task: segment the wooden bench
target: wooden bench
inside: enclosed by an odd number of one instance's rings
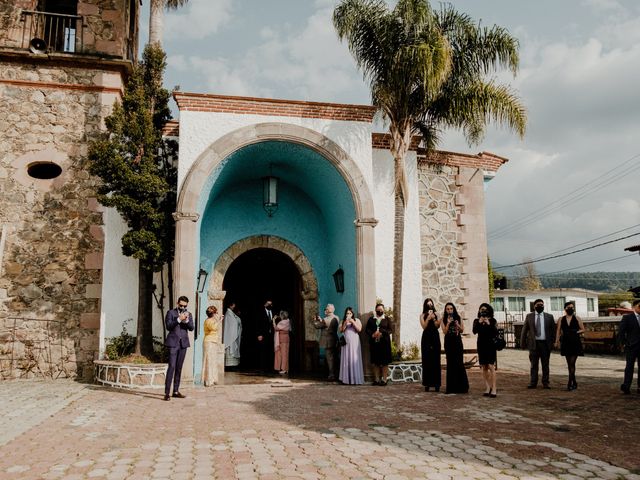
[[[585,331],[583,334],[583,344],[585,348],[589,346],[594,346],[607,351],[614,353],[618,351],[617,339],[615,331]]]

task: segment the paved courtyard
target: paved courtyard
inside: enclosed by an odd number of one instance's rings
[[[160,392],[128,392],[65,381],[45,382],[5,381],[0,388],[0,413],[4,422],[0,438],[0,479],[275,479],[279,478],[470,479],[547,478],[640,479],[640,394],[624,396],[618,391],[624,361],[611,357],[587,357],[578,359],[578,390],[569,393],[562,388],[566,383],[563,358],[552,356],[552,390],[527,390],[527,353],[509,350],[500,354],[498,398],[485,398],[479,370],[470,370],[471,394],[465,395],[426,394],[418,384],[353,387],[314,382],[268,379],[251,382],[242,381],[208,389],[198,387],[184,388],[188,398],[162,402]]]

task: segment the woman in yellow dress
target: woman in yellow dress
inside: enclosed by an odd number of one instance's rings
[[[220,347],[222,328],[221,319],[217,312],[216,306],[209,306],[206,311],[207,318],[204,323],[203,356],[202,378],[205,387],[211,386],[217,384],[219,380],[218,354]]]

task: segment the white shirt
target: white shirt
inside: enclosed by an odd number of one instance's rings
[[[534,329],[538,320],[537,319],[539,315],[540,319],[540,336],[536,336],[536,340],[540,340],[542,341],[546,340],[545,323],[544,316],[544,312],[540,313],[536,312],[533,313],[535,314],[534,321]]]

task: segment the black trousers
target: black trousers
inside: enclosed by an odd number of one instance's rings
[[[175,347],[169,347],[169,351],[168,366],[165,383],[165,395],[170,395],[172,382],[173,382],[173,392],[175,393],[179,392],[181,373],[186,354],[187,348]]]
[[[545,341],[536,340],[536,346],[535,350],[529,350],[529,357],[531,366],[530,373],[530,385],[537,385],[539,373],[539,363],[542,363],[542,381],[543,385],[549,385],[549,369],[550,349],[547,342]]]
[[[634,369],[636,362],[638,365],[638,387],[640,390],[640,343],[632,346],[625,346],[626,364],[624,374],[624,380],[623,385],[628,389],[630,389],[632,384]]]

